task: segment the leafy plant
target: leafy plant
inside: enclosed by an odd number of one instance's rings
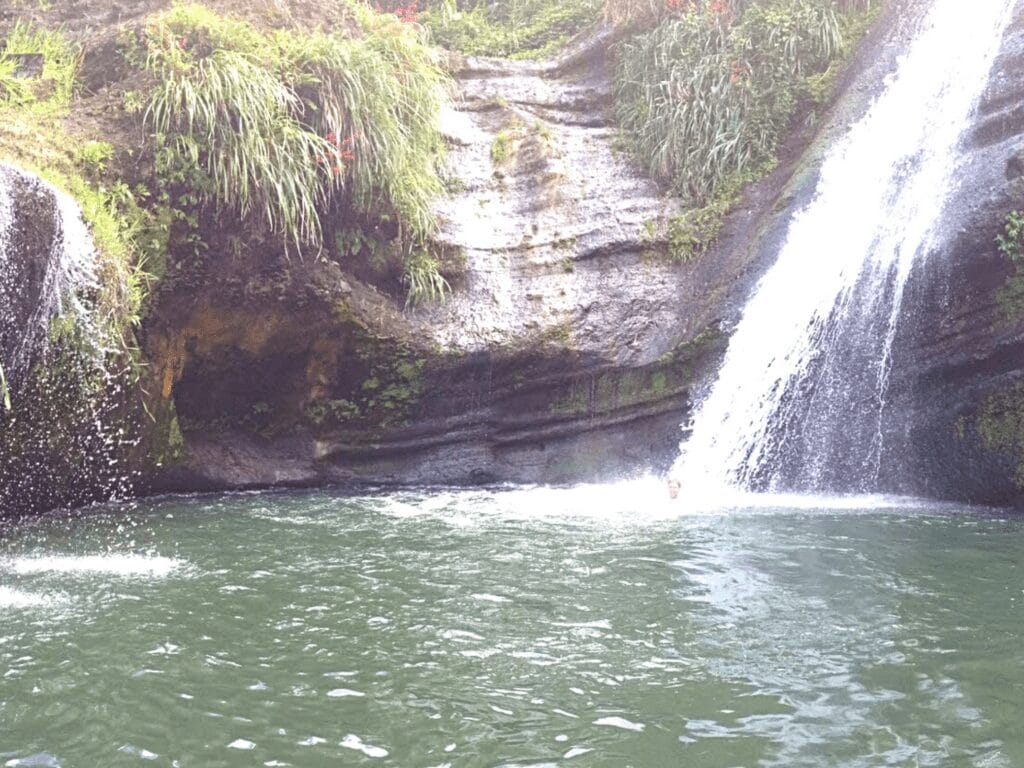
[[[406,271],[405,278],[408,290],[407,301],[407,306],[412,306],[429,301],[442,301],[451,290],[450,286],[447,281],[440,273],[440,266],[436,259],[432,258],[425,250],[419,250],[411,255],[406,262]]]
[[[1012,211],[1007,214],[1003,233],[996,237],[997,248],[1001,254],[1010,260],[1018,263],[1024,261],[1024,211]]]
[[[361,32],[349,37],[319,31],[303,34],[286,31],[266,32],[198,5],[181,5],[153,18],[145,30],[146,66],[157,78],[144,117],[159,141],[163,175],[177,176],[198,204],[211,204],[263,225],[297,248],[321,248],[324,240],[320,216],[330,203],[356,216],[397,223],[400,238],[411,246],[424,240],[436,227],[430,202],[444,190],[438,170],[444,144],[438,127],[449,84],[417,26],[357,5],[352,7]]]
[[[114,155],[114,148],[109,142],[101,141],[87,141],[78,149],[77,156],[78,161],[88,175],[99,176],[106,171],[108,164]]]

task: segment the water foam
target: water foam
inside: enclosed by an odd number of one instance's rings
[[[0,586],[0,610],[5,609],[20,609],[42,607],[53,603],[55,599],[49,596],[25,592],[2,586]]]
[[[162,578],[183,567],[183,563],[178,560],[160,556],[126,555],[111,554],[107,555],[75,556],[37,556],[18,558],[7,563],[6,567],[12,572],[18,575],[57,574],[101,574],[119,577],[139,577]]]

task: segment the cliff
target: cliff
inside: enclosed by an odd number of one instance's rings
[[[813,195],[818,162],[831,141],[865,110],[898,57],[921,2],[890,3],[836,84],[831,108],[820,114],[801,113],[781,150],[776,170],[747,188],[708,252],[685,260],[672,253],[670,223],[682,204],[649,179],[620,147],[611,111],[610,59],[617,33],[598,27],[551,61],[520,62],[452,56],[456,96],[442,117],[450,177],[435,209],[440,225],[431,245],[452,288],[444,302],[406,304],[401,270],[391,258],[287,258],[267,245],[254,246],[244,259],[232,255],[246,228],[208,216],[200,223],[211,251],[155,290],[137,331],[146,370],[136,382],[146,401],[141,453],[149,457],[138,487],[153,490],[196,490],[337,482],[452,484],[504,482],[568,482],[662,469],[673,461],[692,403],[713,375],[733,322],[785,234],[787,219]],[[892,458],[885,481],[890,490],[977,501],[1013,501],[1022,497],[1016,482],[1024,404],[1020,358],[1024,320],[1006,310],[1006,285],[1016,271],[994,246],[1007,210],[1024,205],[1018,138],[1023,128],[1016,77],[1024,44],[1019,22],[1012,27],[965,153],[961,184],[944,213],[943,237],[913,277],[892,384],[900,415],[888,427]],[[166,4],[155,2],[143,7],[32,10],[46,23],[65,13],[85,14],[83,78],[91,90],[73,106],[73,131],[106,135],[130,146],[143,140],[137,125],[109,106],[131,92],[138,78],[120,62],[119,30]],[[245,12],[301,27],[313,20],[303,4],[271,4]]]

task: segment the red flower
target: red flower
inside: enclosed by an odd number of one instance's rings
[[[729,0],[712,0],[708,7],[709,12],[720,21],[729,22],[732,20],[732,11]]]
[[[416,23],[418,16],[418,0],[412,0],[409,5],[397,8],[394,12],[400,21],[407,23]]]
[[[318,158],[318,164],[330,164],[331,172],[338,176],[344,175],[345,170],[345,164],[354,161],[356,157],[353,147],[355,136],[351,135],[341,141],[334,131],[330,131],[325,136],[325,141],[331,145],[325,156]]]

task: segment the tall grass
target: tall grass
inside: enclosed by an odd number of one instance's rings
[[[398,221],[409,241],[421,241],[432,233],[436,225],[431,203],[444,190],[439,172],[445,144],[439,130],[441,109],[449,94],[449,82],[413,25],[402,23],[393,16],[362,11],[357,16],[364,30],[358,41],[318,32],[303,36],[278,34],[287,80],[311,107],[304,118],[318,135],[334,137],[333,158],[344,165],[343,173],[334,175],[344,202],[355,211],[370,217],[390,216]]]
[[[538,58],[552,54],[570,38],[600,16],[602,0],[505,0],[501,2],[483,2],[457,3],[453,0],[441,0],[422,15],[421,20],[428,29],[434,42],[446,48],[473,55],[519,58]]]
[[[667,10],[665,0],[607,0],[604,4],[604,18],[607,23],[622,27],[646,25],[658,20]]]
[[[44,30],[19,19],[10,30],[0,51],[0,101],[14,102],[22,105],[33,103],[55,109],[66,108],[73,96],[81,54],[80,49],[59,31]],[[39,54],[43,56],[43,69],[39,77],[23,78],[16,75],[16,64],[12,55]]]
[[[624,42],[619,48],[616,81],[617,114],[625,133],[639,157],[653,175],[671,184],[675,191],[697,207],[711,200],[726,185],[757,174],[773,161],[778,144],[789,125],[807,76],[825,71],[843,48],[842,25],[835,5],[827,0],[769,0],[765,2],[725,2],[696,0],[684,11],[666,15],[655,27]]]
[[[297,246],[320,243],[321,233],[318,212],[329,190],[325,166],[330,145],[298,122],[305,104],[263,59],[269,46],[252,27],[242,22],[222,18],[200,6],[179,6],[151,22],[147,30],[148,55],[145,66],[158,80],[145,113],[145,121],[165,147],[161,171],[186,174],[189,168],[200,168],[206,177],[190,178],[200,193],[218,206],[234,210],[241,218],[256,218]]]
[[[323,246],[321,216],[332,199],[366,217],[397,221],[404,236],[412,242],[426,238],[435,227],[430,202],[441,190],[439,163],[443,146],[438,123],[448,84],[416,25],[404,24],[393,16],[355,7],[360,33],[350,38],[319,31],[303,34],[287,31],[263,32],[242,21],[219,15],[200,5],[179,5],[151,20],[146,30],[147,68],[157,79],[144,116],[148,125],[165,146],[168,164],[187,176],[188,168],[199,168],[201,173],[186,180],[204,202],[261,223],[299,248]]]
[[[18,65],[15,59],[6,56],[0,52],[0,104],[22,105],[33,100],[32,90],[24,78],[17,76],[17,69]]]

